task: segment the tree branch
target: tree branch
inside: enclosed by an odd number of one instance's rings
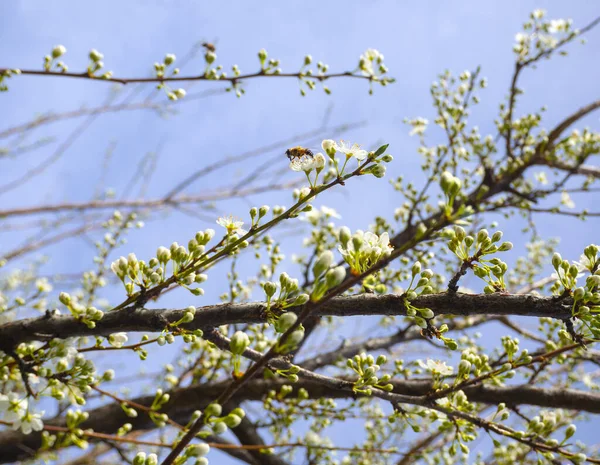
[[[19,343],[37,340],[46,341],[56,338],[63,339],[79,336],[107,336],[116,332],[160,332],[169,324],[180,320],[187,310],[183,309],[125,309],[106,313],[93,330],[69,315],[45,316],[13,321],[0,326],[0,347],[13,347]],[[546,317],[563,319],[571,316],[571,299],[558,300],[554,297],[542,297],[534,295],[504,294],[481,294],[443,293],[421,296],[410,302],[415,306],[422,308],[429,308],[437,315],[460,315],[467,316],[484,315]],[[405,316],[404,297],[397,295],[385,295],[361,294],[362,295],[335,297],[315,310],[315,315],[343,317],[365,315]],[[226,324],[253,323],[261,323],[266,321],[264,313],[265,304],[259,303],[216,304],[197,308],[194,321],[182,327],[186,329],[205,329]],[[295,312],[300,313],[303,307],[296,307]]]
[[[600,413],[600,394],[561,388],[544,388],[527,385],[507,386],[503,387],[483,385],[465,387],[463,390],[470,401],[496,405],[503,402],[509,405],[534,405],[547,408],[560,408]],[[212,401],[229,385],[229,381],[205,384],[179,389],[171,392],[169,401],[162,410],[175,420],[187,421],[194,410],[203,409]],[[141,414],[134,418],[127,417],[118,403],[112,403],[89,411],[89,419],[81,425],[82,430],[90,428],[97,432],[114,433],[125,423],[131,423],[135,430],[156,428],[154,424],[147,415]],[[34,433],[27,435],[12,431],[0,432],[0,463],[6,463],[25,459],[31,456],[29,451],[37,451],[41,442],[40,434]],[[325,385],[315,381],[303,379],[292,385],[295,394],[301,388],[306,389],[312,399],[320,398],[349,399],[353,397],[352,390],[345,390],[335,386],[349,381],[325,377],[336,384]],[[231,401],[237,405],[244,401],[259,401],[271,390],[279,390],[283,385],[290,384],[286,379],[263,380],[255,379],[248,382],[243,389],[234,395]],[[413,398],[417,404],[419,397],[430,393],[433,385],[431,380],[421,380],[407,381],[392,381],[394,389],[390,396],[401,395],[408,399]],[[155,395],[137,397],[131,401],[147,406],[152,405]],[[66,426],[65,419],[60,419],[44,423],[51,426]]]

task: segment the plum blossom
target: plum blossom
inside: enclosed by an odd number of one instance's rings
[[[304,156],[300,158],[296,158],[292,159],[289,166],[294,171],[303,171],[307,173],[311,171],[316,168],[316,163],[314,157],[308,156]]]
[[[240,227],[244,224],[243,221],[236,221],[232,215],[227,217],[221,217],[216,221],[219,225],[224,227],[227,231],[227,235],[234,234],[242,235],[246,234],[246,231]]]
[[[383,66],[384,56],[378,50],[370,48],[366,50],[360,57],[359,63],[359,67],[364,75],[371,76],[375,75],[374,63]]]
[[[561,194],[561,204],[565,205],[566,207],[571,209],[575,208],[575,204],[568,193],[564,190]]]
[[[33,431],[41,431],[43,428],[43,422],[41,418],[45,411],[41,411],[36,413],[27,412],[24,416],[13,421],[13,429],[16,430],[20,429],[25,435],[29,434]]]
[[[16,421],[25,415],[28,407],[28,400],[25,398],[21,398],[16,392],[10,392],[8,395],[0,394],[0,413],[4,413],[4,420],[10,422]]]
[[[121,332],[117,333],[110,334],[108,340],[110,345],[117,348],[121,348],[128,341],[128,337],[126,333],[124,332]]]
[[[351,238],[347,239],[346,236],[350,232],[340,231],[340,239],[342,243],[338,248],[344,259],[350,267],[353,274],[357,275],[362,273],[370,268],[382,258],[391,254],[392,248],[389,242],[389,234],[385,232],[379,236],[371,232],[364,232],[358,229]]]
[[[432,372],[434,374],[445,376],[451,375],[453,372],[453,367],[448,367],[445,362],[436,360],[428,359],[426,363],[420,360],[418,362],[421,367]]]
[[[345,154],[347,158],[355,157],[359,162],[363,160],[367,157],[368,153],[366,150],[362,149],[360,145],[356,143],[352,143],[342,140],[341,139],[340,144],[336,143],[336,150]]]

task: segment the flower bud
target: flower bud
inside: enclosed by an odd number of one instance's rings
[[[485,229],[481,229],[477,234],[477,242],[481,242],[480,243],[486,240],[489,236],[489,234],[487,230]]]
[[[492,236],[492,242],[499,242],[503,235],[502,231],[496,231]]]
[[[346,248],[348,243],[351,238],[351,232],[349,228],[345,226],[344,226],[340,228],[339,233],[339,239],[341,244],[343,248]]]
[[[187,447],[186,451],[186,455],[189,457],[201,457],[205,456],[209,453],[210,449],[209,445],[205,443],[200,443],[196,444],[193,444]]]
[[[159,262],[164,264],[168,262],[171,258],[171,251],[165,247],[164,246],[160,246],[157,250],[156,256]]]
[[[325,276],[325,281],[328,289],[330,289],[341,284],[344,280],[346,276],[346,269],[342,266],[338,266],[328,271]]]
[[[461,242],[465,239],[466,235],[466,231],[462,227],[457,225],[457,226],[454,227],[454,230],[456,238],[459,242]]]
[[[276,293],[277,287],[275,283],[268,281],[263,286],[265,293],[269,299],[271,297]]]
[[[466,374],[467,374],[470,372],[471,368],[471,362],[470,362],[467,360],[463,359],[459,364],[459,373]]]
[[[258,52],[258,56],[261,63],[262,65],[265,62],[268,55],[266,50],[263,48]]]
[[[333,262],[334,258],[332,251],[324,251],[318,258],[314,264],[312,269],[315,279],[317,279],[325,273],[329,269]]]
[[[312,62],[312,56],[308,54],[308,55],[305,56],[304,61],[304,66],[309,66]]]
[[[565,439],[567,439],[571,437],[575,434],[576,430],[576,425],[572,424],[570,424],[565,431]]]
[[[336,141],[334,141],[330,139],[326,139],[328,140],[323,140],[321,145],[323,149],[327,154],[328,156],[332,157],[335,155],[337,146],[335,142]]]
[[[172,64],[176,59],[176,55],[174,54],[167,54],[164,59],[164,64],[168,66]]]
[[[385,176],[386,170],[386,166],[382,164],[376,164],[372,169],[372,174],[377,178],[382,178]]]
[[[63,45],[56,45],[52,50],[52,58],[56,59],[65,54],[67,50],[66,49]]]
[[[298,306],[306,304],[310,299],[310,296],[307,294],[301,294],[297,296],[292,305],[294,306]]]
[[[450,172],[446,171],[444,171],[441,176],[440,179],[440,186],[444,192],[444,193],[448,193],[449,190],[454,179],[454,177]]]
[[[421,271],[421,265],[419,261],[417,261],[412,267],[412,275],[413,277],[420,273]]]
[[[71,302],[71,297],[68,293],[64,292],[61,292],[59,296],[59,301],[65,305],[67,305],[68,306]]]
[[[568,268],[568,273],[572,278],[576,278],[579,273],[578,267],[574,265],[570,265],[569,270]]]
[[[296,322],[298,318],[296,314],[291,312],[287,312],[280,316],[275,325],[277,331],[283,333],[288,329]]]
[[[221,415],[222,411],[222,407],[220,404],[214,403],[210,403],[206,408],[204,412],[204,413],[206,417],[215,416],[219,417]]]
[[[104,58],[103,54],[99,52],[95,49],[91,49],[93,50],[90,50],[89,55],[90,60],[95,63],[102,60]]]
[[[234,414],[230,413],[226,418],[225,416],[225,424],[230,428],[234,428],[238,426],[241,423],[242,419],[238,416]]]
[[[305,333],[304,329],[298,329],[294,331],[293,331],[286,340],[285,342],[289,345],[293,347],[297,346],[303,339]]]
[[[245,332],[241,331],[237,331],[232,337],[230,343],[230,349],[233,354],[240,355],[243,353],[250,344],[250,340],[248,336]]]
[[[211,64],[215,61],[216,57],[216,55],[215,53],[211,51],[207,51],[205,54],[205,59],[206,63],[210,65]]]
[[[584,297],[585,293],[585,289],[583,287],[580,287],[576,288],[573,294],[573,299],[576,300],[580,300]]]
[[[259,218],[261,218],[267,214],[269,210],[269,206],[265,205],[259,208]]]

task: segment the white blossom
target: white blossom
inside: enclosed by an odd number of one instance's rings
[[[121,348],[128,341],[128,337],[126,333],[124,332],[121,332],[117,333],[110,334],[108,340],[110,345],[117,348]]]
[[[0,394],[0,413],[3,413],[4,420],[10,422],[18,420],[25,415],[28,407],[28,400],[25,398],[21,398],[16,392],[10,392],[8,395]]]
[[[561,194],[561,204],[565,205],[566,207],[571,209],[575,208],[575,204],[568,193],[564,190]]]
[[[300,171],[309,172],[316,168],[315,164],[316,165],[314,157],[304,156],[300,158],[294,158],[290,163],[290,168],[294,171]]]
[[[221,217],[216,221],[219,225],[224,227],[227,231],[227,235],[234,234],[242,235],[246,234],[246,231],[240,227],[244,224],[243,221],[237,221],[231,216],[227,217]]]
[[[360,57],[359,66],[364,75],[373,76],[376,74],[373,65],[375,61],[378,65],[383,65],[384,56],[378,50],[374,49],[367,49]]]
[[[419,135],[423,135],[426,129],[429,122],[427,119],[423,118],[418,118],[408,121],[408,124],[412,125],[413,127],[409,134],[411,136],[416,134]]]
[[[32,413],[28,412],[22,417],[18,419],[13,421],[13,429],[16,430],[20,429],[25,435],[29,434],[33,431],[41,431],[43,428],[43,422],[41,417],[46,412],[42,411],[38,413]]]
[[[548,31],[551,33],[566,31],[570,23],[570,22],[564,19],[558,19],[556,20],[551,20],[549,24]]]
[[[324,155],[320,152],[315,155],[314,156],[314,168],[318,170],[320,170],[324,168],[326,160]]]
[[[428,359],[426,363],[420,360],[418,362],[421,367],[430,371],[435,374],[438,374],[442,376],[447,376],[453,374],[453,367],[447,366],[445,362]]]
[[[345,154],[347,158],[353,157],[360,161],[361,161],[367,157],[368,153],[366,150],[362,149],[360,145],[356,143],[352,143],[342,140],[338,143],[340,144],[336,143],[336,150]]]
[[[323,140],[321,145],[323,149],[325,152],[329,152],[330,150],[335,149],[336,145],[335,141],[330,139],[326,139],[328,140]]]
[[[346,262],[350,267],[353,274],[357,275],[365,271],[375,264],[383,257],[390,255],[392,248],[389,242],[389,234],[385,231],[380,237],[371,232],[364,232],[358,229],[349,241],[344,246],[340,245],[338,249]]]

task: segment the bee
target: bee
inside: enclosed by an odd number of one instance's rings
[[[214,53],[216,50],[216,46],[212,43],[207,42],[203,42],[201,45],[207,50]]]
[[[299,146],[297,146],[286,150],[285,154],[288,158],[291,161],[296,159],[300,159],[304,157],[311,157],[311,159],[314,155],[312,151],[310,149]]]

